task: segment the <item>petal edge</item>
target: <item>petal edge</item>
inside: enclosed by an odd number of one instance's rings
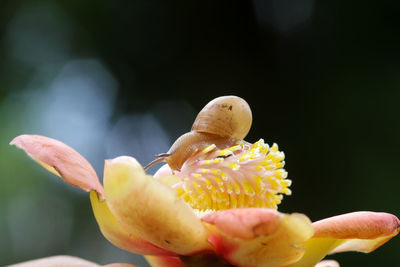
[[[96,190],[103,198],[104,194],[104,190],[98,179],[97,175],[92,166],[85,158],[72,148],[65,144],[57,140],[43,136],[37,135],[19,135],[9,143],[23,150],[43,167],[50,172],[60,177],[69,184],[82,189],[87,192],[91,190]]]

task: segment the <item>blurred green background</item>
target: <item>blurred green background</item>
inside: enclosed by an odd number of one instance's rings
[[[165,152],[176,138],[189,130],[198,111],[210,100],[221,95],[234,94],[245,98],[252,107],[254,122],[247,140],[253,142],[263,137],[269,144],[277,142],[286,155],[286,167],[293,182],[293,195],[285,198],[279,209],[285,212],[301,212],[316,220],[342,213],[360,210],[385,211],[399,216],[400,136],[400,24],[398,18],[400,4],[396,2],[287,0],[219,1],[40,1],[0,1],[0,201],[0,266],[35,258],[61,254],[75,255],[104,264],[117,261],[147,266],[142,257],[115,248],[103,238],[92,215],[88,194],[66,185],[59,179],[43,170],[21,151],[8,145],[12,138],[23,133],[40,134],[55,138],[69,144],[87,158],[102,177],[103,159],[124,155],[134,156],[143,164],[149,163],[154,154]],[[370,255],[348,253],[332,256],[344,266],[398,266],[400,239],[397,237]]]

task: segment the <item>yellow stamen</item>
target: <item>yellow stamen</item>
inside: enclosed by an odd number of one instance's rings
[[[213,144],[211,145],[210,145],[204,149],[203,150],[202,152],[206,154],[207,153],[215,149],[217,147],[215,146],[217,145]]]
[[[292,191],[288,188],[291,184],[291,181],[287,179],[287,172],[283,169],[284,165],[284,153],[279,151],[276,143],[270,147],[261,139],[253,144],[242,142],[234,146],[221,150],[217,149],[215,145],[211,145],[202,150],[202,153],[195,154],[195,158],[191,158],[187,161],[193,164],[185,164],[181,171],[175,174],[181,177],[182,181],[174,186],[177,191],[177,195],[182,198],[195,209],[202,211],[199,213],[215,210],[244,207],[264,207],[276,209],[283,197],[283,194],[290,195]]]

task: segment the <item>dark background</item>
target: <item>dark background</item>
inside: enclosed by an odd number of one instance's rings
[[[177,137],[189,130],[198,111],[210,100],[221,95],[233,94],[245,98],[252,108],[254,123],[246,140],[253,142],[261,138],[271,145],[275,141],[286,154],[286,167],[293,182],[293,195],[285,198],[279,209],[284,212],[301,212],[307,214],[313,221],[338,214],[360,210],[385,211],[399,216],[400,106],[399,4],[394,1],[318,1],[314,0],[194,1],[0,1],[0,199],[0,266],[40,257],[61,254],[75,255],[104,264],[117,261],[146,266],[142,258],[113,247],[102,236],[93,217],[87,194],[71,187],[42,169],[17,149],[7,145],[12,138],[23,133],[41,134],[58,139],[75,148],[92,163],[101,177],[104,159],[126,154],[136,157],[142,164],[148,163],[154,154],[165,152]],[[370,255],[347,253],[332,256],[344,266],[396,266],[399,259],[400,239],[396,238]]]

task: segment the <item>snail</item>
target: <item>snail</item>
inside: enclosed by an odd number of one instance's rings
[[[207,104],[198,114],[192,126],[191,131],[179,137],[173,144],[167,153],[156,155],[154,160],[145,167],[145,170],[152,166],[161,162],[165,161],[173,171],[179,171],[187,159],[196,152],[203,149],[214,143],[218,149],[224,149],[236,144],[246,136],[250,129],[252,122],[252,115],[250,107],[244,99],[236,96],[223,96],[214,99]]]

